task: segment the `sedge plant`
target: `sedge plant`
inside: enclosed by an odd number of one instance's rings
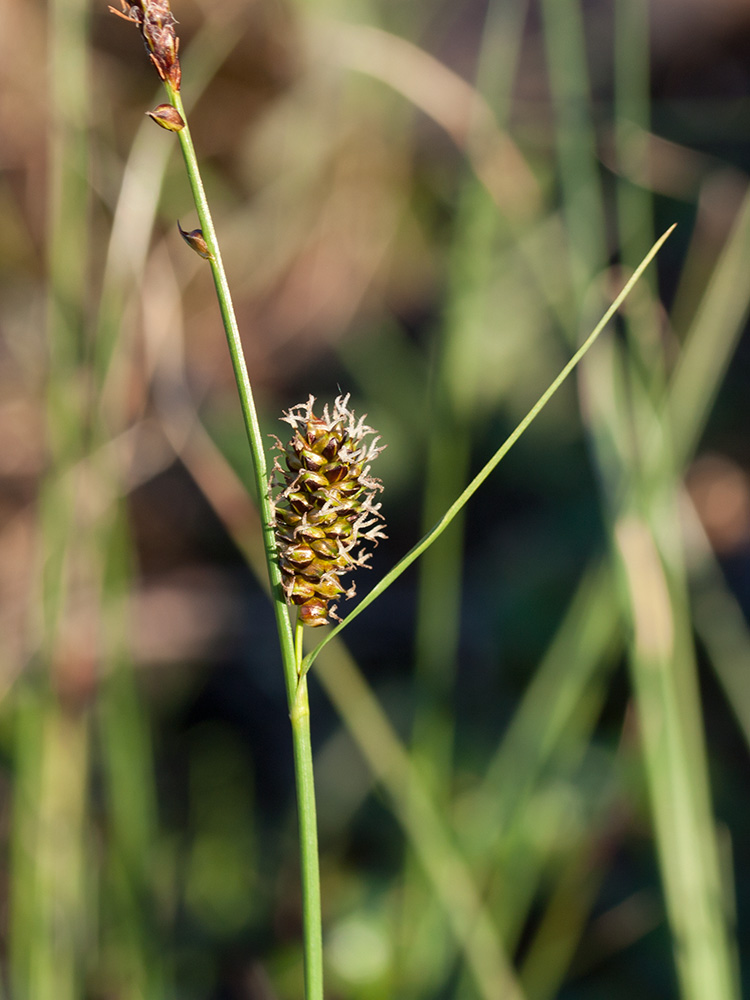
[[[371,464],[383,448],[375,432],[349,409],[349,395],[342,395],[316,415],[314,396],[290,408],[282,418],[294,428],[290,442],[276,442],[278,452],[270,477],[258,418],[227,278],[182,99],[179,42],[169,0],[140,0],[132,5],[122,0],[122,10],[109,10],[138,27],[150,58],[166,90],[167,100],[148,113],[157,125],[178,135],[200,226],[190,231],[177,226],[184,239],[210,265],[237,387],[251,455],[267,570],[278,634],[292,733],[299,828],[306,1000],[323,1000],[323,959],[319,865],[307,674],[319,651],[374,600],[442,534],[563,383],[602,332],[672,230],[657,241],[622,288],[598,324],[516,428],[426,535],[343,620],[338,618],[334,600],[354,596],[354,588],[341,578],[369,562],[368,543],[376,544],[384,535],[380,502],[374,502],[383,485],[369,473]],[[475,971],[481,995],[490,998],[499,989],[509,1000],[522,1000],[524,994],[510,966],[502,963],[484,973]],[[339,623],[304,657],[303,630],[329,624],[332,617]]]

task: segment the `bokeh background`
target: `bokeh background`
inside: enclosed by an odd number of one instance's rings
[[[750,635],[750,343],[744,330],[750,296],[750,9],[739,0],[357,0],[174,0],[183,52],[183,92],[227,266],[264,431],[284,435],[281,411],[313,394],[323,404],[343,390],[388,446],[377,462],[389,535],[357,582],[361,594],[417,541],[535,403],[661,231],[679,224],[625,310],[440,542],[318,658],[311,686],[319,807],[328,993],[331,1000],[499,1000],[508,955],[527,1000],[738,998],[750,948]],[[143,116],[164,98],[135,28],[88,0],[3,0],[0,40],[0,993],[11,1000],[283,1000],[301,995],[300,905],[291,753],[283,681],[265,586],[244,431],[209,271],[177,234],[197,224],[176,139]],[[695,938],[695,883],[728,915],[729,944],[709,940],[707,966],[729,953],[736,980],[720,994],[674,960]]]

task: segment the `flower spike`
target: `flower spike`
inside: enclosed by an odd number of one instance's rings
[[[174,27],[177,22],[171,12],[169,0],[139,0],[132,4],[125,0],[120,0],[122,12],[110,5],[109,10],[118,16],[137,24],[141,33],[152,61],[162,80],[169,83],[175,91],[180,91],[181,71],[178,55],[179,41]]]
[[[284,466],[276,458],[271,486],[279,490],[274,498],[275,532],[284,592],[287,602],[298,607],[300,621],[313,627],[328,624],[329,617],[337,618],[331,599],[354,596],[355,586],[347,588],[341,583],[341,576],[367,564],[370,555],[361,544],[385,538],[379,504],[374,503],[375,494],[383,489],[381,482],[369,475],[370,463],[383,449],[376,437],[363,443],[374,431],[348,409],[349,394],[335,398],[331,412],[326,404],[321,418],[314,415],[314,397],[287,410],[282,419],[294,427],[294,435],[285,447],[277,438],[277,449],[283,453]]]

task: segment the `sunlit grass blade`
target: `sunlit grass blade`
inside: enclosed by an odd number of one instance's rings
[[[735,1000],[739,996],[726,896],[721,883],[717,841],[711,809],[706,750],[702,728],[700,700],[682,569],[671,530],[665,530],[660,518],[649,523],[630,510],[619,514],[614,529],[617,559],[625,583],[632,625],[631,662],[643,755],[647,774],[656,841],[682,996],[688,1000],[700,1000],[708,995],[717,1000]]]
[[[683,497],[682,512],[686,527],[686,553],[689,572],[694,625],[741,731],[747,748],[750,753],[750,692],[747,681],[750,671],[750,630],[740,602],[729,587],[696,512],[688,498]]]
[[[350,622],[364,610],[382,593],[441,535],[472,496],[486,480],[499,463],[544,408],[576,366],[586,354],[630,293],[642,274],[673,230],[673,225],[657,241],[626,283],[589,336],[515,429],[431,530],[373,589],[345,619],[328,634],[314,650],[304,658],[303,669],[308,670],[321,649]]]

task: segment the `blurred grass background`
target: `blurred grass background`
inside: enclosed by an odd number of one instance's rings
[[[375,552],[373,581],[421,536],[535,401],[660,231],[680,223],[621,319],[473,500],[458,525],[318,659],[312,684],[329,997],[356,1000],[500,999],[509,954],[527,1000],[739,996],[748,978],[750,668],[750,479],[747,317],[750,261],[748,9],[737,1],[593,0],[315,3],[177,0],[185,101],[202,163],[265,429],[283,434],[278,414],[310,393],[329,401],[341,387],[389,445],[378,463],[390,539]],[[86,0],[5,0],[0,38],[0,851],[0,991],[12,1000],[270,999],[301,995],[300,911],[290,740],[271,612],[256,574],[259,544],[242,423],[208,269],[180,240],[175,221],[192,228],[191,199],[175,140],[143,115],[161,99],[136,30]]]

